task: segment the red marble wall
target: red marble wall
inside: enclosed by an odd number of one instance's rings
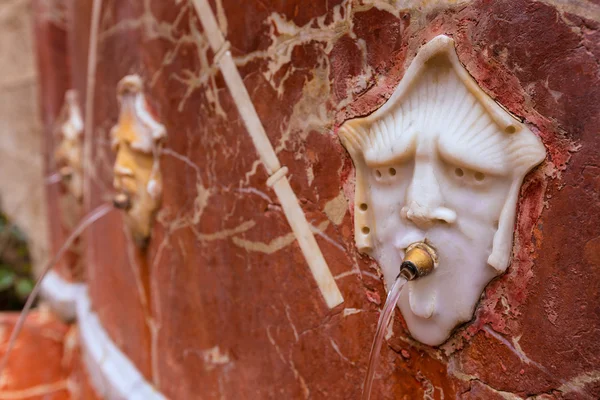
[[[130,242],[120,214],[115,211],[91,226],[86,234],[85,251],[89,291],[97,312],[110,336],[146,377],[150,377],[150,317],[145,256],[139,254],[136,247]],[[124,30],[116,24],[121,20],[133,20],[140,17],[142,6],[134,2],[103,1],[100,31],[98,37],[98,53],[94,86],[88,88],[87,73],[87,57],[92,16],[92,0],[72,2],[70,7],[71,17],[73,21],[72,32],[75,37],[71,42],[73,54],[78,54],[82,62],[75,75],[75,83],[82,92],[93,90],[93,119],[94,123],[91,150],[93,157],[92,170],[89,175],[91,180],[90,209],[111,200],[112,186],[112,164],[114,159],[110,145],[109,131],[116,122],[118,115],[118,105],[116,97],[116,84],[126,74],[141,73],[139,33],[128,28]]]
[[[407,9],[384,2],[312,1],[248,1],[218,0],[211,4],[268,136],[276,151],[309,222],[318,230],[317,241],[346,301],[331,311],[326,307],[274,193],[265,184],[267,176],[216,65],[191,1],[169,3],[159,0],[128,2],[104,0],[101,13],[94,104],[92,198],[95,206],[110,199],[113,157],[109,144],[109,130],[117,119],[116,84],[125,74],[136,73],[144,77],[148,101],[169,134],[160,162],[164,183],[163,204],[147,251],[136,249],[116,212],[93,226],[85,251],[92,304],[112,339],[168,398],[358,398],[370,345],[385,294],[374,261],[356,252],[349,203],[353,195],[354,168],[335,131],[348,118],[369,114],[388,99],[420,45],[440,33],[454,37],[460,59],[485,91],[526,122],[548,147],[548,160],[528,176],[521,193],[513,261],[507,273],[489,284],[472,321],[459,329],[448,342],[436,349],[412,342],[398,314],[394,324],[394,336],[384,349],[374,398],[434,398],[499,399],[528,397],[570,399],[600,397],[600,312],[597,303],[600,281],[598,139],[600,88],[598,75],[600,6],[591,2],[514,0],[439,2],[406,2]],[[72,2],[71,42],[75,86],[83,90],[91,0]]]
[[[89,379],[81,361],[77,328],[64,323],[47,310],[33,311],[28,317],[9,357],[2,374],[3,379],[0,383],[0,399],[52,400],[62,400],[77,399],[94,400],[98,398],[94,390],[88,383]],[[4,357],[8,344],[9,334],[15,327],[19,315],[15,313],[0,313],[0,357]]]

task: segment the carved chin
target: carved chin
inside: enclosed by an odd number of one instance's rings
[[[444,320],[444,316],[435,312],[435,302],[423,304],[419,302],[412,304],[410,297],[410,293],[400,299],[398,304],[406,323],[411,336],[415,339],[425,344],[432,346],[436,346],[440,345],[446,341],[454,327],[449,321]]]
[[[139,245],[143,246],[147,245],[148,239],[150,235],[152,211],[144,207],[138,202],[134,202],[132,206],[126,215],[126,222],[130,230],[133,240]]]
[[[480,294],[485,286],[495,275],[491,267],[483,268],[486,274],[477,282],[464,282],[448,276],[435,276],[436,271],[431,275],[415,281],[408,282],[401,295],[398,304],[406,323],[411,336],[422,343],[433,346],[441,345],[448,339],[454,329],[471,319]],[[467,271],[460,276],[474,276],[472,272]]]
[[[449,338],[454,327],[446,321],[442,321],[439,317],[435,317],[428,319],[422,319],[410,313],[403,313],[408,327],[412,337],[422,343],[431,346],[437,346],[441,345]]]
[[[148,244],[152,223],[157,206],[157,202],[151,198],[149,194],[144,191],[135,195],[128,195],[124,193],[118,194],[115,198],[120,197],[125,203],[125,220],[133,239],[138,246],[144,247]]]
[[[412,312],[417,316],[421,318],[427,319],[431,318],[435,311],[436,292],[429,292],[424,295],[426,296],[418,296],[418,294],[415,290],[415,287],[409,283],[407,288],[408,292],[408,298],[410,307]]]

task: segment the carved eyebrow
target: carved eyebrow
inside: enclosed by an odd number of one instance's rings
[[[373,140],[364,153],[366,164],[370,167],[380,167],[389,165],[402,163],[409,160],[415,152],[416,146],[416,131],[410,129],[410,123],[407,130],[404,134],[397,135],[383,134],[373,135]],[[395,126],[390,129],[399,129]],[[377,129],[375,126],[370,129]]]
[[[437,142],[437,149],[441,158],[450,164],[469,169],[482,172],[493,175],[505,175],[508,171],[508,146],[510,139],[505,137],[503,133],[494,125],[489,125],[481,132],[481,136],[470,137],[470,140],[459,140],[455,137],[450,138],[441,136]]]
[[[372,168],[404,163],[404,162],[408,161],[415,152],[415,146],[400,148],[393,145],[386,149],[382,149],[372,148],[367,151],[365,155],[365,160],[367,165]]]

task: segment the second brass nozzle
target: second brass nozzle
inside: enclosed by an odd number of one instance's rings
[[[408,280],[412,280],[426,275],[432,272],[435,266],[436,260],[435,250],[430,246],[422,242],[420,242],[412,245],[407,248],[405,256],[400,268],[400,276],[401,276]]]

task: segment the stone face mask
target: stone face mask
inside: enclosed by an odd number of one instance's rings
[[[116,192],[114,200],[115,206],[124,210],[126,222],[136,243],[144,246],[149,236],[155,214],[159,206],[162,190],[162,180],[159,167],[159,159],[162,142],[166,135],[165,127],[158,122],[149,111],[142,89],[143,85],[140,77],[136,75],[131,75],[123,78],[118,85],[118,97],[120,105],[120,113],[118,123],[111,129],[112,146],[116,154],[113,185]]]
[[[413,338],[430,345],[438,345],[444,342],[456,326],[471,319],[478,299],[489,281],[506,270],[510,259],[518,195],[525,175],[545,158],[545,148],[534,134],[485,94],[460,63],[456,54],[453,40],[445,36],[438,36],[422,47],[389,100],[371,116],[346,121],[340,129],[340,139],[352,157],[356,171],[355,202],[355,241],[359,250],[372,256],[380,264],[388,289],[396,278],[407,246],[419,241],[425,241],[435,248],[439,257],[437,267],[431,274],[407,284],[398,303]]]
[[[65,95],[65,101],[59,117],[59,122],[56,132],[56,137],[58,142],[55,153],[55,157],[62,180],[69,193],[73,196],[77,203],[81,203],[83,195],[83,176],[82,153],[82,138],[84,126],[78,101],[77,93],[73,90],[68,90]]]

